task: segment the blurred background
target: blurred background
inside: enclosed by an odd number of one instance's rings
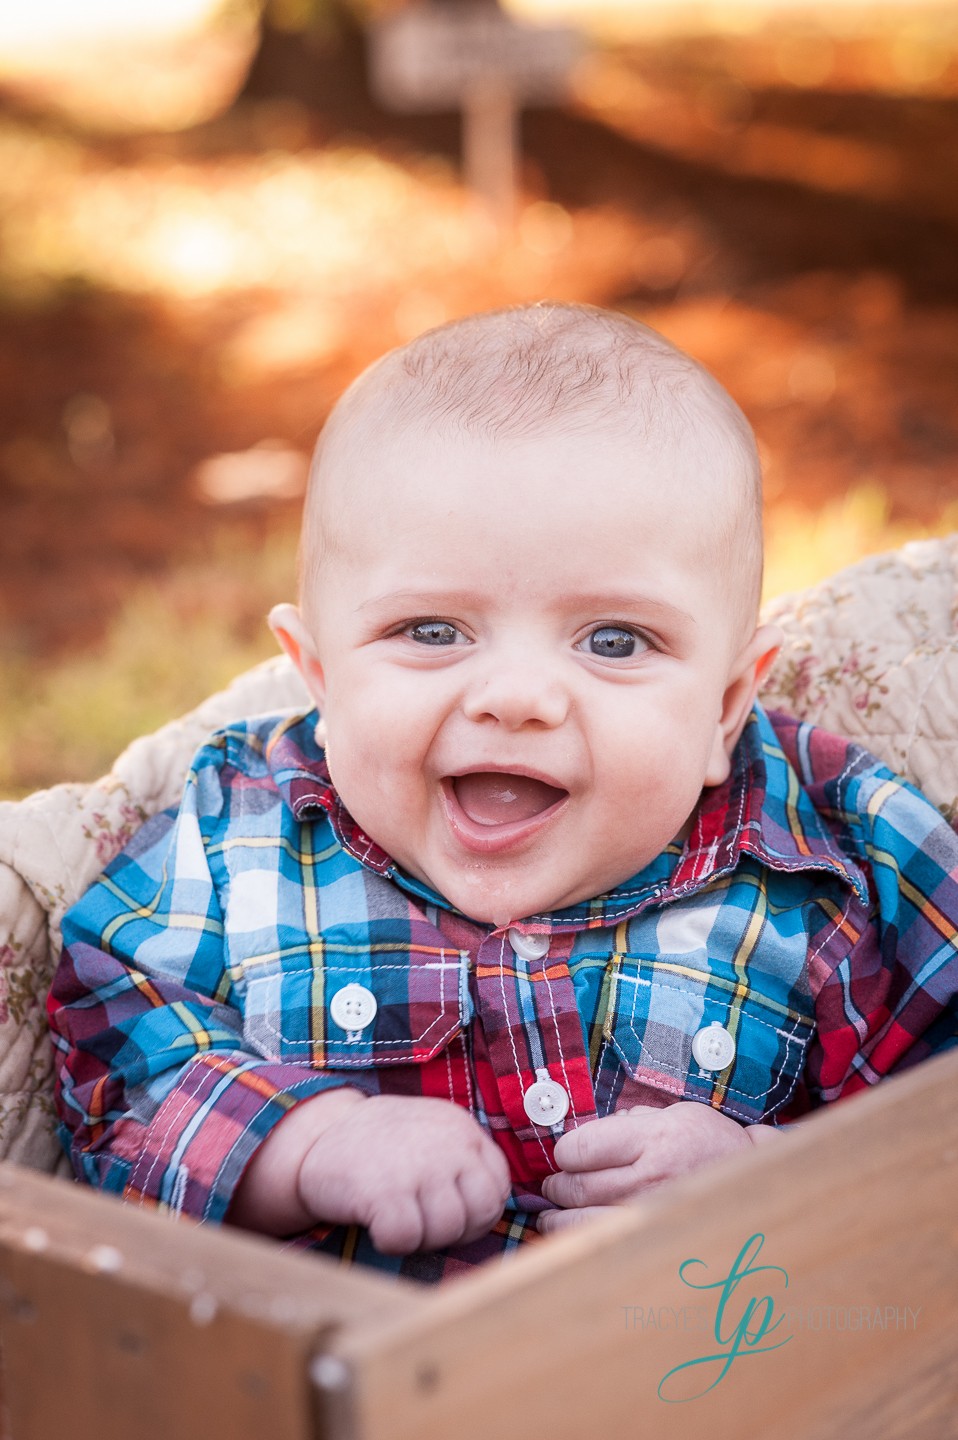
[[[553,297],[617,307],[650,322],[709,365],[747,411],[759,435],[766,472],[769,595],[804,585],[870,552],[958,528],[958,7],[948,2],[783,4],[770,0],[501,0],[508,22],[575,28],[581,48],[564,97],[523,107],[513,224],[496,223],[462,181],[460,110],[390,111],[370,93],[368,27],[410,7],[385,0],[34,0],[0,15],[0,795],[100,774],[129,739],[184,711],[274,648],[262,617],[275,600],[294,597],[296,525],[309,451],[330,404],[353,375],[378,354],[435,323],[480,308]]]

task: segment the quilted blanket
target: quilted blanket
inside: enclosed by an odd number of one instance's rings
[[[305,695],[296,674],[284,658],[255,667],[190,714],[129,745],[107,776],[90,784],[62,784],[18,802],[0,803],[0,1157],[50,1171],[59,1165],[53,1128],[52,1075],[43,1004],[59,949],[59,926],[64,912],[148,816],[177,801],[191,756],[210,731],[239,717],[304,705]],[[762,694],[764,702],[857,740],[925,791],[954,824],[958,813],[958,533],[945,539],[910,544],[895,552],[865,560],[806,592],[778,598],[764,612],[785,631],[786,644]]]

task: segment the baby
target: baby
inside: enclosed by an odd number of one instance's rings
[[[777,1124],[955,1041],[958,840],[933,807],[858,748],[754,703],[781,636],[756,620],[761,579],[761,495],[756,447],[744,416],[711,376],[653,331],[622,315],[577,306],[547,305],[468,318],[425,335],[366,370],[338,403],[318,444],[304,516],[300,606],[278,605],[270,621],[320,713],[255,718],[217,734],[194,761],[180,809],[149,822],[64,922],[65,955],[51,997],[63,1136],[81,1178],[144,1202],[271,1233],[423,1278],[436,1278],[596,1213],[722,1155],[776,1140]]]

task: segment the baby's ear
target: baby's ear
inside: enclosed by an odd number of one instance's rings
[[[268,616],[268,623],[274,635],[300,675],[313,702],[322,710],[325,698],[325,682],[323,672],[312,637],[297,607],[288,603],[282,603],[273,607]]]
[[[763,625],[758,627],[733,664],[723,699],[722,713],[715,734],[712,753],[704,782],[706,786],[723,783],[730,772],[732,756],[762,683],[784,643],[784,634],[776,625]]]

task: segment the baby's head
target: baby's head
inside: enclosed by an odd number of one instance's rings
[[[473,317],[442,327],[391,353],[361,375],[335,408],[317,446],[303,524],[300,609],[277,607],[273,625],[324,715],[331,775],[352,817],[404,870],[477,920],[503,925],[599,895],[628,879],[686,829],[704,786],[720,784],[778,635],[756,625],[761,575],[760,477],[754,440],[742,413],[709,374],[658,334],[622,315],[579,306],[545,305]]]

